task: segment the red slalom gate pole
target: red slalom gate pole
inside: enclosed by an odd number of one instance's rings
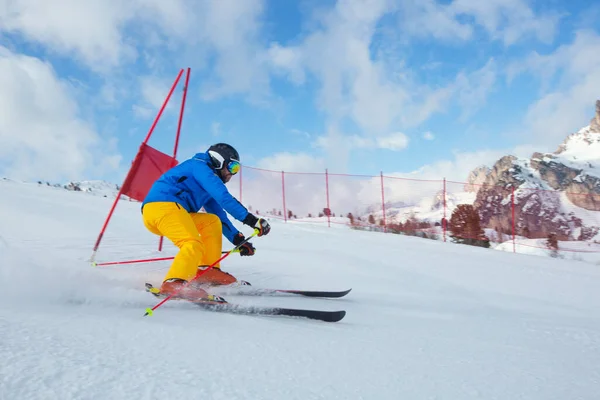
[[[110,220],[121,197],[130,173],[132,172],[130,168],[126,177],[108,214],[102,227],[95,244],[93,250],[90,260],[92,266],[96,266],[95,259],[100,243],[106,230]],[[140,147],[132,165],[135,164],[137,157],[139,157],[142,149],[142,145],[144,145],[148,142],[172,95],[184,71],[182,68],[178,74],[170,90],[153,122],[153,123]]]
[[[173,157],[176,161],[180,138],[182,122],[183,118],[186,101],[188,89],[190,74],[190,69],[188,66],[184,85],[179,117],[174,146]],[[164,238],[163,236],[160,236],[158,248],[158,252],[162,251]],[[180,77],[183,71],[182,69],[178,77]]]
[[[382,171],[380,173],[381,185],[381,189],[382,209],[382,213],[384,229],[384,232],[387,232],[386,216],[385,209],[385,197],[384,192],[385,194],[384,185],[384,179]]]
[[[134,260],[120,261],[107,262],[97,263],[95,265],[96,267],[105,266],[115,265],[130,264],[141,263],[161,261],[173,260],[175,256],[170,256],[168,257],[155,258]],[[238,250],[232,248],[231,252],[239,252],[239,248]],[[228,251],[222,251],[221,254],[224,254],[230,252]]]
[[[330,227],[330,218],[331,212],[330,207],[329,188],[329,178],[328,169],[325,170],[326,184],[326,200],[328,212],[327,218],[328,220],[328,227]]]
[[[202,275],[207,272],[218,263],[237,250],[255,236],[259,233],[258,229],[255,229],[254,233],[247,238],[241,243],[229,251],[213,263],[207,268],[203,271],[199,273],[191,280],[181,287],[180,290],[168,296],[152,308],[147,308],[144,316],[153,315],[153,311],[155,310],[178,293],[185,288],[192,282]]]
[[[114,265],[129,264],[140,263],[158,261],[172,260],[175,257],[165,257],[161,258],[142,259],[138,260],[122,261],[110,262],[96,263],[95,266],[103,266]]]
[[[285,188],[285,175],[284,171],[281,171],[282,185],[282,191],[283,207],[284,221],[287,222],[287,212],[286,207]]]
[[[516,232],[515,209],[515,191],[514,186],[510,189],[512,189],[511,196],[511,204],[512,224],[512,233],[513,249],[513,253],[516,253],[515,236]]]
[[[447,212],[446,193],[447,189],[446,184],[446,179],[444,176],[443,183],[443,227],[442,225],[443,233],[443,241],[446,242],[447,224],[446,217],[447,219],[446,210]]]

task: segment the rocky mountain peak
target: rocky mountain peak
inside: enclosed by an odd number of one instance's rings
[[[479,211],[485,226],[506,229],[510,224],[510,203],[511,190],[515,189],[516,215],[519,229],[525,229],[542,237],[550,232],[555,232],[564,238],[568,237],[573,225],[583,227],[583,221],[574,219],[567,211],[573,205],[588,211],[600,211],[600,100],[595,102],[596,112],[589,125],[568,136],[554,153],[535,152],[530,159],[522,159],[511,156],[504,156],[497,161],[490,170],[482,174],[483,169],[479,167],[471,172],[467,186],[472,186],[484,174],[484,186],[471,191],[477,193],[474,205]],[[562,194],[569,200],[563,205]]]
[[[465,187],[465,192],[477,192],[480,186],[485,183],[487,177],[491,170],[488,166],[483,165],[478,167],[471,171],[468,177],[468,183]]]

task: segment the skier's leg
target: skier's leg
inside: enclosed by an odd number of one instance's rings
[[[208,213],[191,213],[191,217],[199,233],[205,248],[201,262],[201,265],[210,265],[221,257],[222,245],[222,223],[217,215]],[[213,268],[220,268],[220,264],[216,264]]]
[[[212,264],[221,257],[222,245],[222,224],[218,216],[208,213],[192,213],[191,216],[194,221],[196,227],[200,234],[201,239],[205,246],[205,251],[202,258],[201,268]],[[214,285],[226,285],[231,284],[237,281],[235,277],[230,274],[225,272],[220,269],[220,264],[216,263],[210,271],[202,273],[196,280],[200,283]]]
[[[164,236],[173,242],[180,249],[164,279],[165,280],[176,278],[188,281],[194,278],[197,272],[197,267],[202,260],[206,250],[198,231],[190,214],[175,202],[157,202],[144,205],[143,212],[143,217],[144,223],[148,230],[156,234]]]

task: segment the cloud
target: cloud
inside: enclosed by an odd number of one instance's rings
[[[427,131],[423,133],[423,138],[430,141],[435,139],[435,137],[433,133],[429,131]]]
[[[492,91],[496,82],[498,70],[494,59],[489,59],[487,63],[481,68],[469,74],[462,72],[458,74],[456,78],[454,91],[457,95],[457,101],[462,110],[459,120],[465,122],[479,110],[485,106],[487,98]]]
[[[0,156],[3,173],[16,178],[25,179],[75,179],[84,177],[92,168],[113,169],[121,159],[112,155],[106,155],[100,138],[91,126],[79,117],[79,110],[72,94],[73,88],[66,82],[59,79],[51,66],[37,58],[16,54],[5,48],[0,46],[0,68],[3,72],[0,76]]]
[[[539,99],[529,106],[524,120],[525,130],[538,144],[547,146],[546,150],[555,150],[558,145],[570,133],[588,124],[594,113],[595,100],[599,98],[600,76],[600,35],[593,31],[583,30],[577,32],[572,43],[563,45],[547,55],[541,55],[535,52],[531,53],[524,61],[513,63],[510,67],[510,78],[526,73],[534,78],[540,78],[542,85],[542,93]]]
[[[547,44],[552,42],[556,33],[559,15],[555,13],[538,14],[528,5],[526,0],[489,0],[484,2],[475,0],[456,0],[449,6],[457,17],[462,16],[471,16],[479,26],[483,27],[493,39],[501,40],[506,46],[511,45],[529,36],[533,36],[540,41]]]
[[[316,15],[312,30],[296,44],[288,46],[278,43],[271,44],[269,52],[270,64],[273,69],[296,85],[311,81],[308,76],[314,77],[318,85],[316,104],[325,114],[325,133],[316,142],[317,146],[328,150],[328,157],[336,160],[336,165],[343,166],[349,158],[348,151],[361,147],[401,149],[407,146],[407,137],[398,137],[396,142],[392,142],[387,136],[389,132],[405,130],[416,127],[436,113],[449,111],[451,107],[458,106],[462,111],[462,121],[468,120],[484,105],[487,97],[496,84],[497,66],[493,59],[489,59],[485,65],[473,71],[465,70],[436,86],[420,81],[417,75],[407,67],[399,51],[388,41],[380,39],[396,28],[388,26],[390,16],[404,12],[412,6],[406,2],[399,3],[383,0],[369,1],[348,0],[338,2],[330,9]],[[428,20],[419,27],[426,30],[430,25],[440,26]],[[346,135],[349,125],[359,135]],[[454,29],[460,29],[461,24],[455,21]],[[443,15],[452,16],[449,12]]]
[[[303,172],[323,172],[325,169],[324,159],[304,153],[296,153],[284,152],[282,153],[277,153],[272,156],[261,159],[257,164],[258,168],[266,169],[276,171]]]
[[[295,84],[301,84],[305,82],[305,74],[302,65],[302,54],[297,48],[289,48],[283,47],[277,43],[273,43],[268,50],[268,57],[275,73],[280,73],[284,74]]]
[[[8,0],[0,8],[0,31],[14,35],[28,42],[42,45],[49,54],[67,57],[76,61],[82,66],[92,71],[103,74],[107,79],[115,80],[124,74],[121,67],[135,63],[137,67],[146,67],[160,76],[164,70],[171,75],[174,65],[180,66],[187,64],[193,67],[212,67],[210,77],[201,90],[205,99],[213,99],[233,94],[246,94],[253,98],[261,98],[269,94],[269,74],[265,67],[267,50],[258,44],[261,25],[260,18],[264,10],[264,0],[247,0],[240,2],[233,0],[215,0],[198,2],[193,0],[175,0],[168,2],[157,0],[90,0],[83,2],[75,0],[59,0],[50,2],[43,0]],[[212,59],[214,63],[208,64],[207,59]]]
[[[212,121],[210,129],[212,136],[217,137],[221,135],[221,123],[216,121]]]
[[[481,165],[486,165],[490,167],[499,159],[504,156],[511,153],[511,149],[490,149],[471,152],[452,151],[452,159],[440,160],[433,163],[424,165],[416,170],[406,173],[393,173],[392,175],[399,177],[438,180],[444,178],[455,181],[466,182],[469,174],[473,169]]]
[[[140,101],[132,106],[133,111],[136,116],[146,119],[155,117],[162,106],[174,82],[157,76],[144,76],[139,78],[139,90],[141,97]],[[179,107],[175,105],[180,100],[182,84],[181,80],[186,78],[182,76],[167,105],[164,112],[175,111],[179,112]]]
[[[311,134],[308,132],[293,128],[295,129],[289,129],[291,130],[289,131],[295,135],[301,136],[307,139],[309,139],[311,138]]]
[[[318,93],[317,106],[328,113],[331,125],[348,116],[355,120],[363,129],[377,132],[386,130],[397,115],[393,103],[400,101],[407,96],[403,88],[387,80],[385,64],[372,61],[369,47],[379,19],[392,8],[387,1],[380,0],[367,3],[356,1],[339,2],[319,20],[319,27],[310,33],[299,45],[286,47],[276,43],[271,45],[269,53],[271,66],[278,72],[287,72],[293,82],[297,84],[302,83],[306,74],[311,73],[319,80],[321,87]]]
[[[135,48],[125,40],[120,29],[122,25],[133,16],[134,8],[128,2],[111,0],[91,0],[83,2],[75,0],[62,0],[50,2],[43,0],[10,0],[4,2],[4,6],[0,8],[0,29],[5,32],[21,35],[24,39],[45,45],[53,52],[66,56],[75,56],[89,67],[95,70],[117,66],[125,60],[130,60],[136,56]]]
[[[243,179],[242,199],[243,203],[251,207],[260,207],[258,211],[264,213],[270,210],[283,210],[283,188],[285,185],[285,193],[287,208],[300,215],[310,212],[319,212],[326,205],[325,184],[325,172],[326,164],[324,159],[304,153],[296,153],[282,152],[259,160],[255,169],[244,165],[242,173]],[[283,177],[281,171],[286,172]]]
[[[470,39],[473,35],[473,29],[470,25],[458,21],[455,13],[450,6],[440,4],[433,0],[423,0],[418,2],[405,1],[401,2],[400,25],[404,31],[414,37],[421,38],[430,36],[437,40],[452,41],[459,40],[464,41]]]
[[[404,134],[400,132],[396,132],[388,136],[382,137],[377,138],[376,142],[378,147],[384,149],[395,150],[395,151],[404,149],[408,146],[409,142],[409,138]]]
[[[93,118],[108,109],[118,109],[127,103],[137,117],[153,118],[162,104],[174,79],[173,70],[187,64],[204,74],[202,94],[207,101],[234,94],[247,95],[252,101],[259,102],[269,96],[269,69],[265,68],[267,48],[260,45],[261,16],[264,11],[264,0],[249,0],[241,3],[229,0],[208,1],[178,0],[167,2],[156,0],[93,0],[82,2],[71,0],[58,0],[51,3],[41,0],[10,0],[0,2],[0,37],[7,38],[12,42],[31,46],[44,57],[60,63],[66,60],[69,71],[74,62],[80,70],[76,70],[90,79],[73,94],[52,70],[52,79],[60,83],[47,89],[58,90],[57,102],[63,101],[73,109],[68,120],[83,126],[68,131],[81,130],[79,140],[65,160],[79,158],[91,160],[88,142],[94,142],[97,148],[112,149],[111,145],[98,136],[89,125],[75,115],[80,113]],[[3,78],[9,82],[22,80],[19,68],[3,69]],[[32,122],[24,121],[19,125],[11,119],[11,131],[30,131]],[[12,102],[12,86],[0,88],[1,102]],[[179,110],[176,91],[166,109]],[[79,110],[73,101],[76,95],[86,101],[85,109]],[[118,158],[106,156],[105,167],[111,169]],[[56,132],[65,131],[60,122],[53,120],[47,125],[56,127]],[[16,156],[3,163],[14,165]],[[56,173],[60,174],[70,169],[59,167]],[[79,168],[73,168],[70,175],[80,172]],[[132,71],[141,78],[131,79]],[[25,56],[21,57],[27,60],[36,60]]]
[[[389,135],[377,137],[377,138],[354,135],[344,137],[345,147],[347,150],[354,149],[386,149],[396,151],[402,150],[408,147],[409,139],[404,133],[396,132]],[[335,146],[336,142],[329,136],[319,136],[315,142],[315,146],[326,149]]]
[[[269,71],[265,68],[267,57],[265,48],[259,45],[259,37],[261,26],[260,18],[264,9],[264,0],[249,0],[240,2],[236,0],[220,0],[210,2],[204,14],[199,16],[198,27],[202,29],[200,33],[205,39],[205,43],[215,55],[213,74],[210,82],[203,87],[203,99],[208,100],[233,94],[247,94],[252,102],[260,102],[269,95]]]
[[[510,46],[525,38],[532,37],[546,44],[551,43],[555,37],[560,16],[555,13],[540,14],[535,12],[524,0],[490,0],[486,1],[472,0],[455,0],[449,3],[432,0],[425,0],[418,2],[401,2],[400,25],[404,31],[414,37],[421,38],[431,37],[435,39],[450,42],[464,42],[472,39],[480,28],[489,35],[492,40],[499,40],[506,46]]]

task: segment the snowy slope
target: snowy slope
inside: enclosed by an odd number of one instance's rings
[[[594,132],[589,125],[581,129],[576,133],[569,136],[561,146],[557,152],[552,154],[554,160],[571,168],[582,170],[582,175],[592,175],[600,178],[600,132]]]
[[[112,200],[82,192],[72,192],[50,187],[0,181],[0,281],[3,285],[0,312],[0,399],[488,399],[597,399],[600,378],[600,298],[600,269],[590,264],[508,253],[409,237],[276,221],[270,235],[254,241],[258,251],[254,257],[229,257],[223,267],[256,286],[331,289],[354,288],[346,298],[333,300],[316,299],[229,297],[232,302],[348,310],[347,318],[335,324],[289,318],[236,316],[199,311],[186,304],[168,302],[151,317],[141,317],[145,309],[157,301],[142,290],[144,281],[160,282],[168,262],[93,268],[86,261]],[[100,248],[99,261],[120,260],[159,255],[156,249],[157,238],[146,232],[141,223],[139,204],[121,201]],[[170,245],[162,255],[174,255]]]

